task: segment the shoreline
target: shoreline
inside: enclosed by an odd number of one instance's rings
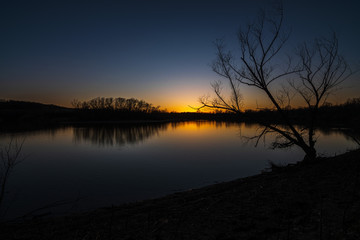
[[[301,162],[297,164],[283,167],[273,167],[272,171],[265,171],[260,174],[228,182],[220,183],[197,189],[172,194],[164,197],[98,209],[94,211],[58,217],[39,218],[21,222],[10,222],[1,224],[0,231],[0,239],[225,239],[360,239],[360,170],[360,149],[332,157],[321,158],[309,163]]]

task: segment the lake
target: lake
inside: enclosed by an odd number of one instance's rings
[[[37,131],[14,133],[1,133],[0,143],[3,147],[13,138],[24,142],[22,153],[24,161],[17,165],[9,180],[6,197],[2,209],[4,218],[11,218],[21,216],[36,209],[45,208],[32,214],[63,213],[93,209],[98,207],[116,205],[123,203],[158,197],[168,194],[257,174],[269,166],[269,160],[279,164],[294,163],[301,160],[304,155],[297,147],[284,150],[271,150],[268,145],[275,136],[267,136],[266,142],[261,141],[258,146],[254,147],[255,141],[249,141],[248,137],[254,136],[259,129],[259,125],[254,124],[196,121],[196,122],[132,124],[80,125]],[[355,143],[345,136],[340,130],[318,131],[318,153],[327,156],[341,153],[356,147]]]

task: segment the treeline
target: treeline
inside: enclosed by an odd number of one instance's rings
[[[352,98],[348,99],[345,103],[338,105],[334,105],[336,106],[346,108],[354,108],[352,107],[360,108],[360,97],[356,98]],[[325,107],[330,107],[333,105],[329,104],[325,104],[324,108]]]
[[[360,116],[360,98],[351,98],[344,103],[335,105],[328,103],[325,104],[318,109],[318,116],[316,120],[316,124],[318,127],[325,126],[330,126],[334,127],[339,126],[345,126],[355,128],[353,127],[359,128]],[[263,109],[258,111],[252,110],[246,110],[242,113],[238,115],[240,120],[241,121],[254,122],[277,123],[283,123],[283,120],[278,112],[274,109]],[[311,116],[311,111],[307,108],[288,108],[283,111],[291,119],[292,123],[300,125],[309,122],[307,121],[312,121]]]
[[[102,97],[98,97],[87,101],[81,101],[74,99],[71,103],[73,107],[77,109],[90,110],[109,110],[127,112],[155,113],[161,113],[160,106],[154,106],[150,103],[145,102],[144,100],[140,100],[133,98],[128,99],[119,97],[118,98],[106,97],[108,98]]]
[[[354,98],[348,99],[345,103],[337,105],[330,105],[330,104],[322,106],[319,110],[319,121],[324,124],[328,123],[326,122],[332,123],[336,123],[339,125],[343,124],[344,125],[351,125],[351,127],[355,128],[360,128],[360,97],[358,98]]]
[[[58,124],[83,122],[103,122],[160,121],[180,121],[201,120],[224,121],[230,121],[254,123],[262,123],[283,124],[282,119],[277,112],[272,109],[254,110],[247,110],[238,114],[222,112],[218,112],[208,113],[204,112],[170,113],[142,100],[121,98],[95,98],[88,101],[80,101],[76,100],[72,101],[74,108],[66,108],[50,105],[17,101],[0,101],[0,131],[5,130],[24,128],[36,128],[40,127],[53,126]],[[336,105],[326,104],[320,108],[318,118],[316,122],[318,127],[340,127],[359,128],[360,116],[360,97],[349,99],[344,103]],[[289,116],[292,122],[299,125],[307,123],[310,119],[308,108],[293,108],[285,111]]]

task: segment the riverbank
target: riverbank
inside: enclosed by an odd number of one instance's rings
[[[327,158],[320,158],[310,163],[302,163],[285,167],[275,167],[256,176],[244,178],[199,189],[174,194],[161,198],[96,210],[91,212],[60,217],[39,218],[22,222],[10,222],[1,224],[0,231],[0,239],[130,239],[272,239],[360,239],[360,150],[355,150],[335,157]]]
[[[119,124],[124,123],[132,123],[167,122],[196,121],[200,120],[215,121],[240,122],[263,124],[286,124],[279,113],[273,109],[252,110],[248,109],[238,114],[222,112],[211,113],[207,112],[168,112],[164,110],[146,111],[140,109],[124,108],[119,109],[115,108],[69,108],[53,105],[30,102],[14,101],[9,101],[0,101],[0,132],[7,132],[23,130],[30,130],[54,127],[58,127],[67,124],[74,124],[115,123]],[[319,110],[316,124],[318,128],[344,128],[359,129],[358,123],[360,120],[360,108],[359,99],[354,99],[343,104],[331,106],[330,105],[322,106]],[[289,109],[284,110],[293,124],[300,125],[307,125],[311,119],[310,109],[304,108]]]

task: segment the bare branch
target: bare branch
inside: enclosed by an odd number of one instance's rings
[[[0,208],[1,206],[3,201],[6,193],[6,187],[11,173],[16,165],[23,161],[24,160],[20,158],[20,156],[25,139],[20,142],[13,138],[11,138],[8,144],[0,149]]]
[[[232,52],[227,51],[223,41],[219,40],[215,43],[217,54],[212,66],[213,71],[228,82],[230,91],[225,91],[220,80],[212,84],[215,95],[215,99],[202,98],[200,101],[202,105],[199,109],[204,108],[220,109],[233,112],[239,112],[242,101],[239,83],[260,89],[271,102],[287,128],[264,124],[265,128],[256,138],[258,143],[260,138],[271,132],[279,134],[272,147],[287,147],[295,144],[304,151],[308,159],[316,158],[315,141],[315,127],[317,116],[317,111],[320,105],[324,103],[329,95],[335,91],[352,73],[344,58],[338,54],[338,40],[335,33],[330,37],[317,39],[311,44],[305,43],[300,46],[296,54],[298,61],[294,64],[293,59],[287,55],[283,58],[281,53],[290,36],[290,32],[284,28],[284,17],[282,4],[280,0],[278,5],[273,5],[272,12],[261,10],[255,22],[247,25],[239,30],[237,35],[240,51],[238,56]],[[308,106],[309,121],[304,129],[297,129],[285,110],[291,108],[291,101],[296,92]],[[277,85],[274,83],[294,76],[298,78],[286,81],[293,91],[281,84]],[[288,60],[283,69],[278,66],[282,59]]]

